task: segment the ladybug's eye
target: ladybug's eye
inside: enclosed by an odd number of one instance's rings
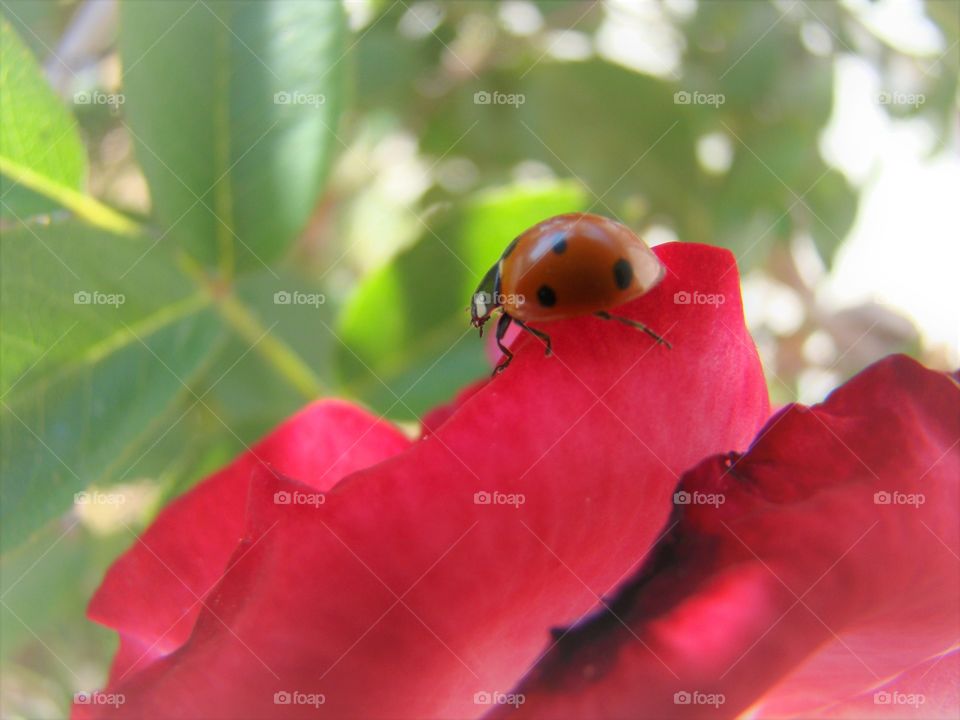
[[[472,296],[471,307],[472,323],[477,327],[481,327],[483,323],[487,320],[494,307],[493,299],[489,292],[479,291]]]
[[[473,298],[474,308],[474,316],[481,317],[486,314],[488,302],[487,301],[486,293],[482,292],[475,294]]]

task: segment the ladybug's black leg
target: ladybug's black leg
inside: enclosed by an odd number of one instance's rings
[[[512,320],[508,314],[503,313],[498,320],[495,336],[496,342],[498,347],[506,359],[496,366],[493,373],[494,376],[504,371],[511,362],[513,358],[513,354],[502,342],[503,337],[505,336]]]
[[[544,342],[546,346],[545,355],[550,356],[552,353],[552,344],[550,336],[543,332],[533,328],[527,325],[523,322],[514,318],[513,320],[516,324],[526,331],[532,334]]]
[[[593,314],[599,317],[608,320],[615,320],[635,328],[644,332],[658,343],[663,345],[672,350],[672,345],[666,340],[644,324],[622,316],[613,315],[605,311],[598,311]]]

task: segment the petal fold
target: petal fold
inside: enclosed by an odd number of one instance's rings
[[[956,687],[943,674],[956,669],[955,651],[960,633],[960,530],[957,523],[960,481],[960,388],[950,376],[931,371],[903,356],[892,356],[870,367],[813,408],[792,404],[771,418],[747,453],[711,457],[683,476],[674,527],[650,560],[618,593],[606,610],[566,632],[514,692],[526,697],[519,711],[500,709],[492,717],[569,718],[655,718],[734,717],[749,709],[748,717],[927,717],[957,714]]]

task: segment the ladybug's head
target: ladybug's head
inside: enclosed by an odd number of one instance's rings
[[[471,322],[474,327],[481,328],[490,318],[491,313],[495,310],[497,306],[492,295],[485,291],[477,291],[472,296],[470,309],[471,311]]]
[[[498,301],[499,267],[495,265],[486,275],[472,295],[470,307],[472,325],[482,331],[483,326],[490,318],[492,312],[501,305]]]

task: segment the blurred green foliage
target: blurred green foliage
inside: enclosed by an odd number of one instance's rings
[[[344,72],[333,64],[344,53],[346,20],[338,3],[244,3],[201,6],[185,1],[124,3],[120,24],[120,54],[125,66],[123,86],[127,124],[136,141],[138,159],[150,185],[155,219],[183,245],[206,263],[220,267],[224,276],[232,275],[234,264],[242,269],[262,268],[283,254],[307,220],[326,176],[344,92]],[[170,28],[159,42],[156,28]]]
[[[124,480],[140,452],[167,428],[162,424],[182,391],[216,345],[220,330],[205,298],[175,266],[164,247],[138,261],[146,246],[68,220],[45,227],[21,228],[4,234],[2,286],[5,335],[23,342],[7,341],[3,361],[2,385],[5,395],[3,516],[3,542],[20,541],[44,521],[55,517],[73,502],[73,494],[89,485]],[[29,368],[40,359],[47,371]]]
[[[3,100],[0,104],[0,145],[3,149],[2,162],[27,169],[50,182],[76,190],[81,189],[87,167],[84,149],[69,112],[52,92],[30,52],[8,23],[1,23],[0,29],[0,78]],[[53,201],[21,185],[9,181],[5,170],[0,176],[0,188],[4,201],[0,209],[0,217],[15,217],[13,208],[17,208],[26,217],[53,209],[57,205]]]
[[[469,330],[466,308],[472,288],[514,234],[551,214],[582,209],[616,217],[642,232],[665,227],[682,240],[724,245],[736,253],[743,269],[765,265],[796,234],[809,234],[828,265],[854,220],[859,194],[818,152],[818,139],[833,110],[836,59],[856,54],[876,67],[883,88],[896,89],[907,65],[925,104],[884,106],[893,116],[921,116],[943,137],[956,113],[958,3],[930,1],[925,8],[948,49],[939,57],[914,57],[871,33],[850,5],[821,2],[712,1],[641,4],[653,13],[632,22],[653,32],[632,44],[676,59],[646,73],[611,52],[610,29],[630,25],[621,6],[584,2],[373,2],[349,15],[338,2],[254,2],[138,0],[99,20],[115,32],[93,32],[81,22],[91,3],[9,1],[0,4],[0,219],[2,230],[2,544],[4,717],[64,714],[72,691],[103,680],[112,635],[82,621],[83,605],[109,562],[164,503],[225,462],[307,401],[322,395],[347,395],[394,419],[411,420],[490,371],[483,344]],[[75,507],[74,492],[118,484],[138,488],[123,519],[101,527],[88,508]],[[703,147],[721,148],[719,165],[705,163]],[[536,21],[511,29],[510,12]]]

